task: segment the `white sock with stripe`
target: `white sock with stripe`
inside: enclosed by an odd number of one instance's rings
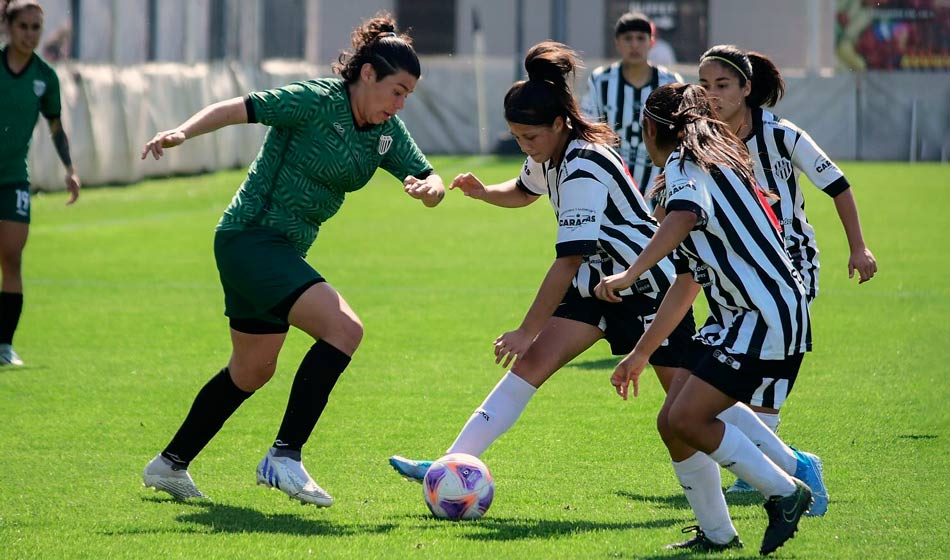
[[[789,475],[794,475],[796,471],[797,459],[790,447],[783,442],[760,418],[753,410],[744,404],[739,402],[719,414],[718,418],[724,422],[732,425],[739,429],[750,440],[773,462]]]
[[[744,480],[757,489],[766,497],[791,495],[796,489],[793,479],[767,457],[735,426],[725,422],[725,431],[719,447],[709,455],[719,464]]]
[[[721,479],[719,465],[703,452],[697,452],[685,460],[672,463],[675,474],[697,519],[699,525],[706,537],[717,544],[727,544],[738,534],[729,515],[728,508],[721,487]]]
[[[513,425],[537,390],[534,386],[525,381],[510,370],[499,382],[481,405],[472,415],[446,453],[466,453],[478,457],[496,440]]]

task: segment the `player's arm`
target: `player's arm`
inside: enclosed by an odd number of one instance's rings
[[[425,206],[431,208],[437,206],[444,199],[445,190],[442,178],[437,174],[433,172],[426,175],[422,178],[410,175],[405,178],[403,183],[405,192],[411,197],[422,201]]]
[[[850,250],[850,255],[848,264],[849,270],[849,278],[853,278],[855,270],[859,272],[859,284],[871,279],[877,271],[876,259],[866,245],[864,240],[859,216],[852,190],[848,188],[833,197],[837,213],[845,231]]]
[[[180,145],[187,139],[214,131],[226,126],[237,124],[243,124],[248,122],[248,114],[244,98],[238,97],[212,104],[202,109],[176,128],[157,133],[145,146],[141,155],[141,159],[145,159],[150,152],[157,161],[164,153],[164,149]]]
[[[563,299],[584,258],[580,255],[572,255],[557,258],[548,271],[532,304],[519,327],[515,330],[504,333],[496,339],[494,349],[497,363],[504,361],[503,366],[507,368],[514,358],[522,358]]]
[[[496,185],[486,185],[474,175],[470,173],[464,173],[457,176],[450,186],[450,190],[457,189],[463,192],[466,196],[486,202],[501,207],[514,208],[526,206],[538,199],[540,195],[531,192],[519,185],[519,179],[515,178]]]
[[[71,157],[68,138],[63,128],[61,119],[58,117],[48,119],[48,123],[52,141],[58,155],[66,170],[65,183],[70,196],[66,204],[72,204],[78,199],[81,183],[74,169]]]

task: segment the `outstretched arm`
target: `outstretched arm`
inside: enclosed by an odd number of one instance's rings
[[[425,206],[431,208],[437,206],[444,199],[445,190],[442,178],[437,174],[431,173],[422,180],[412,175],[408,176],[404,179],[404,191],[411,197],[422,201]]]
[[[145,159],[150,152],[156,160],[164,155],[164,149],[180,145],[187,139],[214,131],[225,126],[248,123],[247,109],[243,98],[237,97],[207,106],[174,129],[159,132],[146,144],[141,155],[141,159]]]
[[[850,249],[850,255],[848,264],[849,272],[849,278],[853,278],[855,270],[859,272],[859,284],[871,279],[877,271],[876,261],[870,250],[866,247],[863,237],[860,220],[852,190],[848,188],[833,198],[839,218],[844,228]]]
[[[493,185],[485,185],[473,173],[465,173],[458,175],[453,181],[449,190],[456,189],[461,191],[468,197],[484,201],[495,206],[513,208],[526,206],[538,199],[539,195],[532,194],[519,187],[517,178]]]
[[[62,126],[62,122],[60,118],[53,118],[48,121],[50,131],[53,144],[61,161],[66,169],[65,183],[70,196],[66,204],[72,204],[78,199],[81,183],[76,173],[72,163],[68,139],[66,134]]]

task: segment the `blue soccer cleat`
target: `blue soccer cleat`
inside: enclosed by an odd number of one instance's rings
[[[740,493],[747,493],[758,492],[758,490],[741,478],[737,478],[733,484],[725,491],[727,494]]]
[[[829,500],[829,494],[823,478],[823,464],[819,456],[806,452],[801,452],[793,448],[797,461],[796,471],[794,476],[805,483],[812,491],[814,500],[810,508],[806,511],[805,516],[811,517],[822,516],[827,512]]]
[[[432,461],[422,460],[413,460],[398,456],[393,456],[389,458],[389,463],[395,471],[408,480],[420,483],[422,483],[426,473],[432,464]]]

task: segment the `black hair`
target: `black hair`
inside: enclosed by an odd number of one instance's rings
[[[751,107],[773,106],[783,97],[785,89],[784,81],[777,67],[765,54],[749,51],[744,51],[733,45],[717,45],[707,50],[700,58],[700,65],[708,59],[720,64],[739,79],[739,84],[742,88],[748,80],[752,82],[750,94],[746,97],[746,104]]]
[[[371,64],[377,75],[377,81],[403,70],[418,79],[421,75],[421,66],[417,55],[412,46],[412,40],[407,34],[396,34],[396,22],[389,13],[381,12],[372,18],[363,22],[355,28],[351,35],[351,49],[341,52],[336,63],[332,65],[333,72],[339,73],[347,85],[358,81],[362,66],[366,63]]]
[[[567,78],[581,66],[580,60],[575,52],[563,44],[547,40],[534,46],[527,53],[524,64],[528,74],[528,80],[519,81],[512,85],[504,99],[505,117],[508,122],[529,125],[551,125],[557,117],[562,117],[571,127],[577,136],[589,142],[614,145],[618,142],[617,136],[607,124],[600,122],[590,122],[584,118],[572,93],[572,88]]]
[[[654,29],[652,21],[644,14],[640,12],[627,12],[620,16],[615,24],[614,33],[615,38],[626,32],[635,31],[647,33],[652,37]]]
[[[673,83],[659,87],[651,93],[645,104],[644,117],[651,120],[657,127],[656,144],[664,149],[670,147],[679,152],[679,165],[682,170],[687,159],[694,162],[708,172],[717,164],[732,169],[750,188],[757,188],[750,155],[744,143],[736,137],[727,124],[717,119],[706,93],[702,86]],[[648,196],[655,197],[665,189],[665,173],[661,173]]]

